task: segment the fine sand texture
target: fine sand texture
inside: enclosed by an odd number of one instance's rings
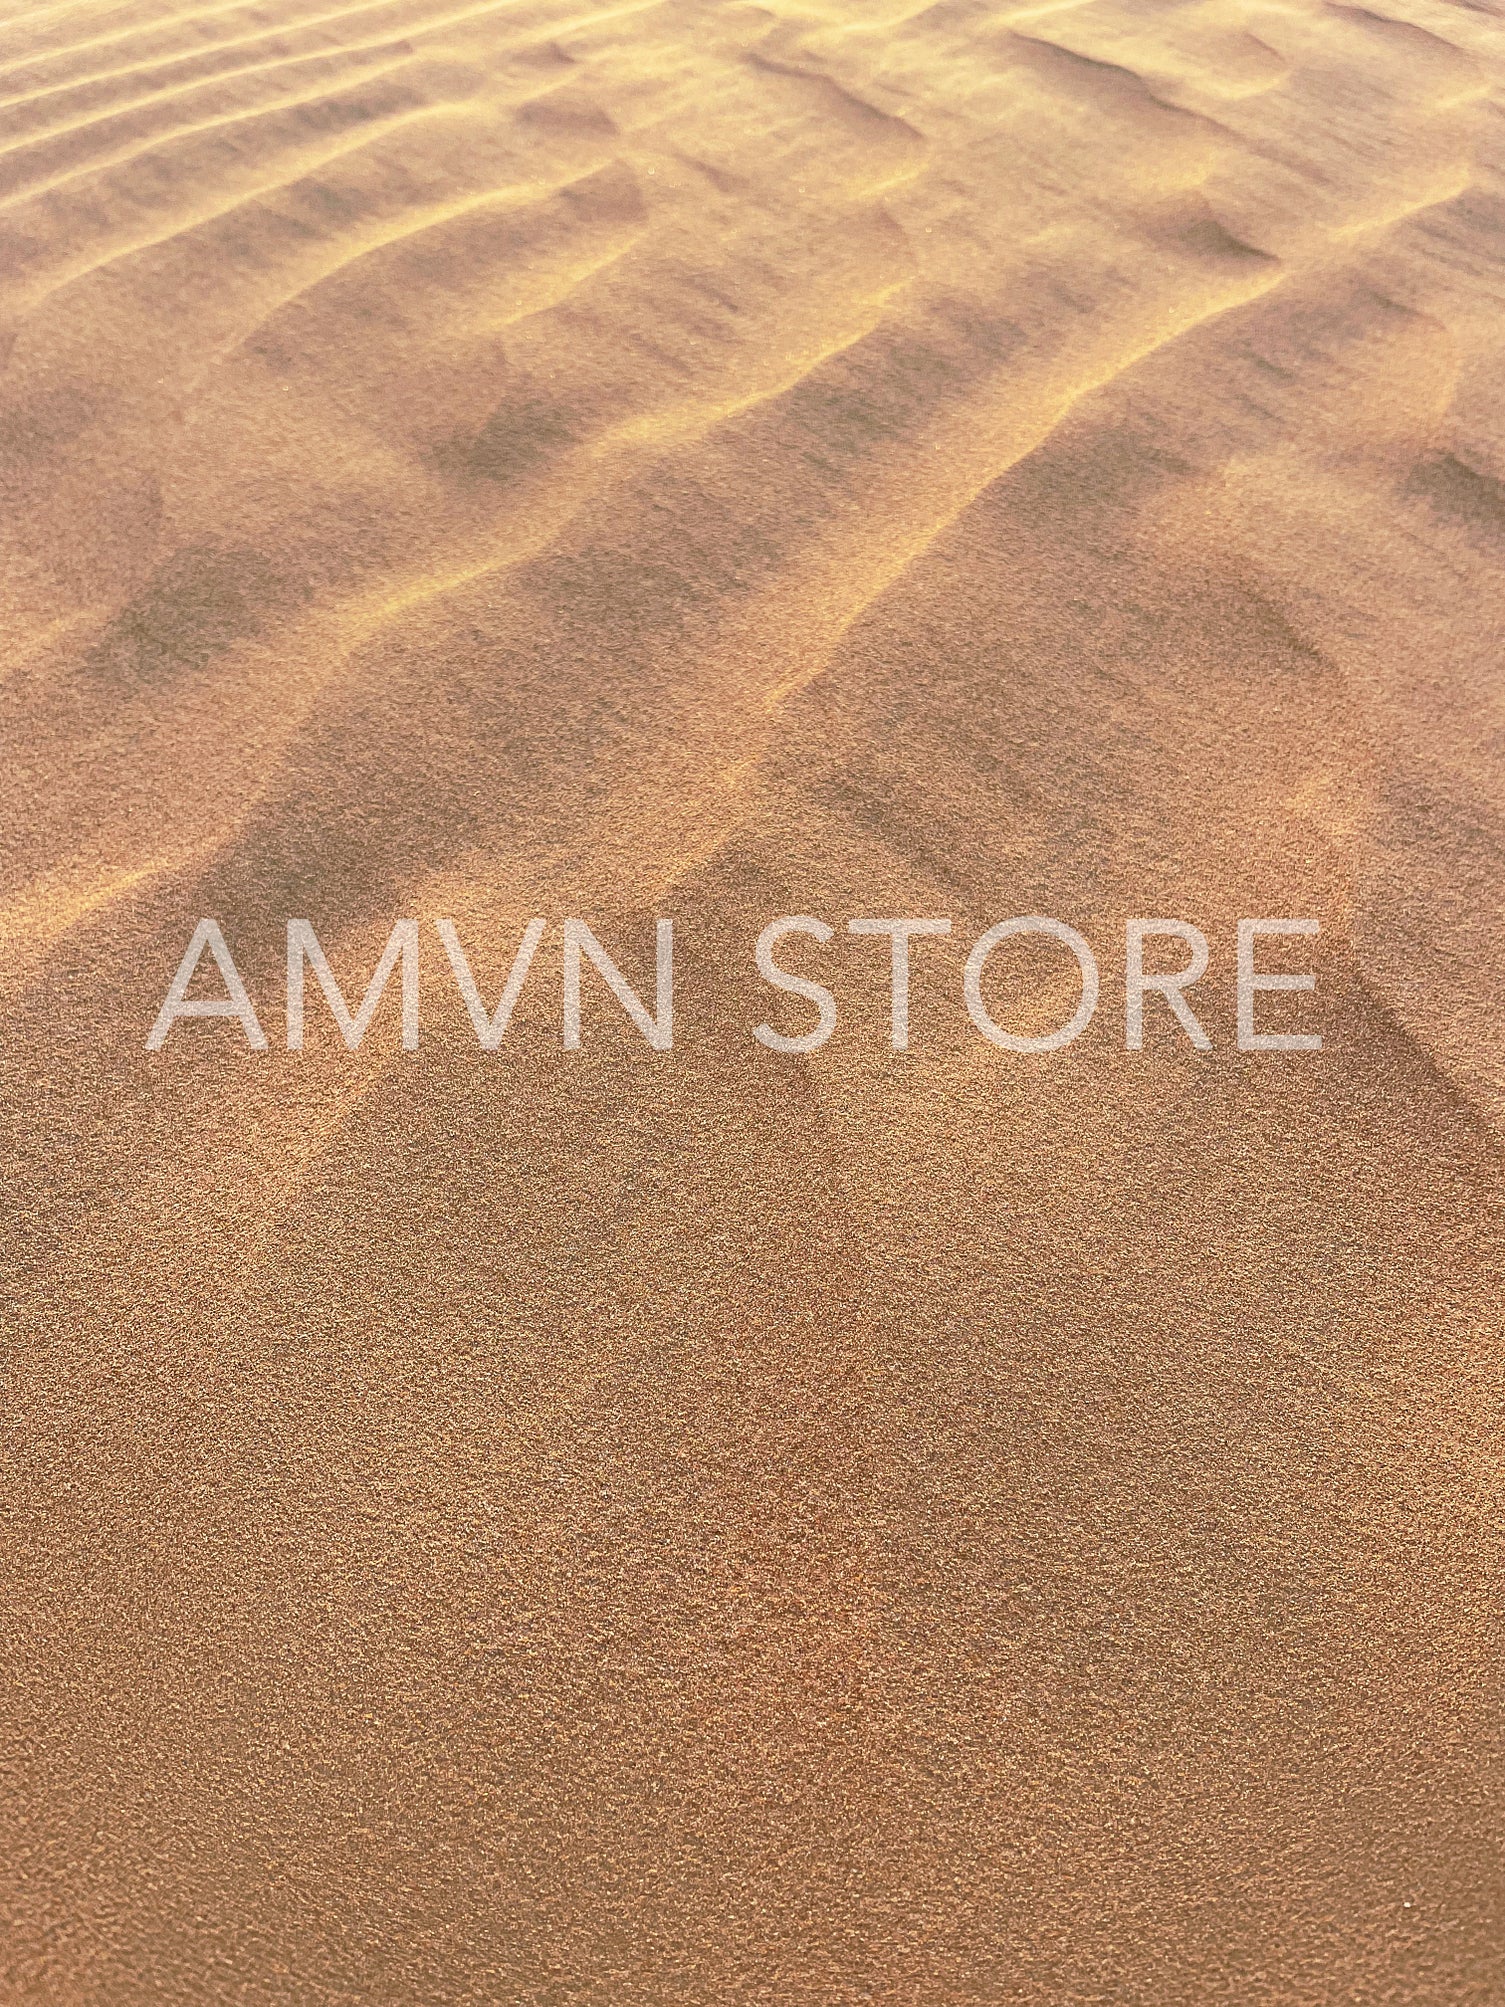
[[[7,2007],[1117,2007],[1499,2007],[1505,2000],[1505,1733],[1502,1722],[1505,1339],[1505,20],[1487,0],[789,0],[5,1],[0,14],[0,1158],[4,1162],[0,1544],[0,2001]],[[1103,964],[1099,1014],[1070,1048],[1020,1057],[980,1038],[960,1000],[967,948],[994,920],[1040,912],[1079,928]],[[353,999],[401,916],[422,922],[422,1045],[401,1051],[395,984],[354,1053],[313,989],[306,1051],[285,1049],[284,922],[309,918]],[[561,920],[582,915],[646,996],[657,915],[676,922],[676,1048],[655,1054],[589,968],[581,1049],[561,1049]],[[1142,1053],[1124,1051],[1124,919],[1185,917],[1210,938],[1200,1054],[1152,998]],[[1322,1053],[1236,1049],[1233,930],[1258,915],[1319,917],[1321,938],[1262,947],[1266,967],[1316,972],[1316,994],[1261,999],[1262,1023],[1323,1033]],[[199,916],[218,918],[269,1036],[261,1054],[226,1020],[145,1038]],[[837,1033],[807,1057],[766,1051],[749,1029],[814,1017],[758,980],[752,942],[782,912],[838,930],[781,952],[839,994]],[[550,923],[502,1048],[479,1050],[432,922],[454,919],[490,1008],[530,915]],[[1075,970],[1045,943],[1000,957],[991,1007],[1021,1031],[1070,1015]],[[888,944],[846,935],[848,917],[950,915],[952,936],[916,943],[910,1051],[889,1049]]]

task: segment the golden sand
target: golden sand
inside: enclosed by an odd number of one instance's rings
[[[304,2007],[1386,2003],[1495,2007],[1505,1996],[1500,1784],[1505,450],[1505,25],[1481,0],[757,4],[63,0],[5,7],[0,50],[0,464],[4,477],[0,1099],[7,1130],[0,1998],[19,2007],[236,2002]],[[841,1029],[809,1059],[764,1052],[752,938],[777,913],[953,915],[955,934],[917,950],[911,1053],[889,1052],[883,944],[834,942]],[[957,1000],[966,945],[995,919],[1038,911],[1070,920],[1104,957],[1104,1006],[1068,1052],[1018,1059],[978,1040]],[[277,1049],[284,919],[307,915],[352,988],[402,913],[424,918],[424,1044],[403,1055],[390,1000],[353,1056],[321,1015],[301,1056]],[[1233,924],[1260,914],[1318,915],[1320,1055],[1240,1055],[1233,1042]],[[677,1049],[654,1055],[598,985],[580,1053],[560,1051],[558,918],[583,914],[642,985],[658,913],[679,928]],[[1205,1057],[1155,1007],[1144,1054],[1122,1050],[1122,921],[1164,912],[1208,931]],[[224,1023],[143,1042],[195,920],[218,915],[273,1039],[259,1057]],[[490,1003],[530,914],[552,924],[502,1050],[478,1052],[430,926],[453,916]]]

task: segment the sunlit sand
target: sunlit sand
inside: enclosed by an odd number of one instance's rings
[[[960,2007],[961,2002],[1484,2002],[1505,1997],[1498,1766],[1505,782],[1501,567],[1505,552],[1505,29],[1483,4],[878,4],[59,3],[0,19],[0,801],[0,1086],[7,1188],[0,1992],[8,2002]],[[979,1040],[961,1005],[963,959],[987,926],[1058,914],[1101,949],[1106,1003],[1070,1050],[1020,1057]],[[404,1053],[392,998],[351,1053],[311,989],[304,1051],[280,1038],[285,921],[305,916],[355,995],[400,914],[422,920],[424,1041]],[[1240,1053],[1233,1037],[1236,920],[1313,914],[1321,1053]],[[582,915],[646,996],[658,915],[675,921],[675,1051],[655,1053],[597,983],[576,1052],[561,1046],[559,922]],[[818,1052],[768,1051],[752,942],[774,914],[822,917],[842,1021]],[[1124,919],[1180,915],[1213,942],[1199,1053],[1160,1007],[1124,1050]],[[185,941],[216,915],[271,1039],[205,1020],[144,1048]],[[433,926],[451,918],[490,1014],[531,915],[550,921],[503,1039],[481,1050]],[[915,954],[907,1053],[890,1050],[887,948],[840,932],[856,914],[956,916]],[[1074,1002],[1047,953],[1019,958],[998,1010],[1057,1023]]]

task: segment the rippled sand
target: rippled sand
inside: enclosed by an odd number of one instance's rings
[[[952,2003],[1498,2003],[1505,1995],[1500,1773],[1505,475],[1505,25],[1483,0],[861,4],[119,4],[6,5],[0,39],[0,464],[4,477],[0,1091],[7,1142],[0,1991],[8,2002],[952,2007]],[[912,1052],[889,1053],[883,943],[809,949],[843,1000],[839,1034],[809,1060],[763,1052],[750,942],[773,913],[953,915],[954,937],[917,946]],[[1069,1051],[1025,1060],[984,1045],[960,1011],[960,962],[990,921],[1037,910],[1072,921],[1103,956],[1104,1006]],[[284,919],[309,916],[353,992],[399,914],[424,919],[423,1048],[403,1056],[391,1000],[353,1057],[320,1014],[301,1058],[279,1050]],[[1322,1055],[1240,1056],[1232,1040],[1235,919],[1315,913]],[[560,1051],[558,918],[574,913],[648,986],[655,914],[679,928],[677,1050],[653,1055],[597,985],[581,1053]],[[1204,1057],[1154,1008],[1144,1054],[1122,1051],[1122,920],[1135,912],[1191,918],[1213,939]],[[156,1057],[143,1040],[198,915],[219,916],[273,1040],[257,1057],[230,1024],[181,1025]],[[502,1052],[477,1053],[429,922],[453,915],[491,1000],[530,914],[552,923]],[[1012,1007],[1059,1018],[1058,964],[1040,958]]]

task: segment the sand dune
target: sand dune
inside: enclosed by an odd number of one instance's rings
[[[18,2002],[516,2003],[1497,2002],[1505,1993],[1499,1728],[1505,711],[1499,662],[1505,517],[1505,27],[1481,0],[812,4],[56,0],[0,21],[0,460],[5,488],[0,981],[8,1227],[0,1994]],[[557,925],[497,1055],[478,1052],[429,922],[453,915],[491,1001],[531,914],[585,915],[646,987],[655,915],[677,919],[677,1050],[653,1055],[601,989],[580,1053],[560,1052]],[[779,1060],[748,1037],[770,1005],[750,943],[777,913],[954,915],[916,962],[913,1051],[889,1052],[887,964],[871,942],[831,946],[843,1024],[819,1054]],[[1105,1005],[1069,1052],[1022,1060],[981,1043],[958,1005],[966,946],[994,919],[1036,911],[1068,918],[1103,954]],[[352,983],[404,913],[424,919],[424,1045],[403,1055],[390,1002],[353,1055],[322,1017],[301,1056],[277,1051],[286,917],[306,914]],[[1261,913],[1320,915],[1320,1056],[1240,1055],[1233,1043],[1233,924]],[[1130,913],[1184,915],[1211,937],[1207,1056],[1157,1020],[1143,1055],[1122,1050],[1122,921]],[[274,1039],[258,1056],[224,1023],[143,1041],[199,915],[218,915]],[[1060,1009],[1046,957],[1023,963],[1013,1009]]]

